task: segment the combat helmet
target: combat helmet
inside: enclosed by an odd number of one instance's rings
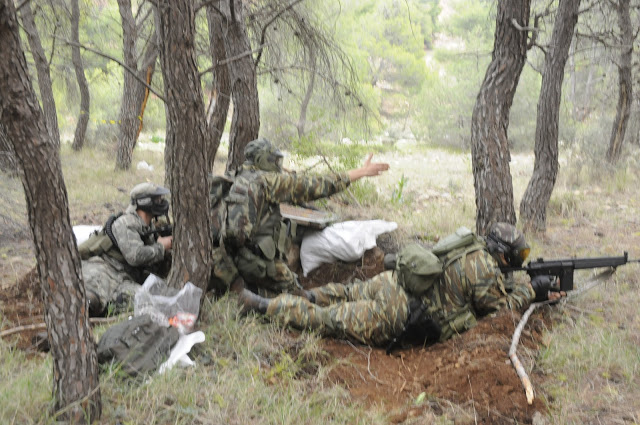
[[[274,147],[270,141],[264,138],[259,138],[248,143],[244,149],[246,163],[253,165],[257,168],[264,171],[278,172],[282,172],[282,159],[284,156],[281,151]]]
[[[148,182],[137,184],[130,192],[131,204],[142,210],[151,214],[152,216],[157,217],[167,215],[169,208],[169,202],[163,197],[171,192],[167,188]]]
[[[498,258],[499,254],[503,254],[505,259],[510,266],[515,267],[521,267],[523,263],[529,255],[530,248],[525,239],[524,235],[514,226],[505,222],[492,223],[486,237],[487,248],[494,257]]]

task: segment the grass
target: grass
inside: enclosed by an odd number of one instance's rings
[[[235,299],[205,300],[201,326],[207,340],[194,348],[198,366],[191,369],[175,369],[164,375],[141,380],[124,379],[118,371],[107,367],[101,374],[103,417],[100,423],[145,424],[251,423],[266,424],[333,423],[388,423],[387,412],[380,408],[367,408],[350,398],[346,389],[330,384],[327,378],[336,361],[327,357],[314,333],[293,337],[288,332],[252,317],[238,319]],[[545,337],[549,344],[538,353],[534,368],[544,371],[547,380],[537,384],[537,396],[547,400],[549,422],[558,424],[613,423],[618,420],[640,424],[640,362],[639,265],[622,266],[611,282],[599,286],[570,304],[575,307],[555,308],[561,316]],[[405,154],[386,150],[375,154],[374,161],[390,162],[390,172],[352,187],[352,192],[326,204],[346,217],[384,218],[401,224],[393,237],[398,244],[417,238],[430,244],[462,225],[474,229],[475,203],[470,153],[418,147]],[[638,258],[640,192],[638,164],[626,163],[618,172],[597,174],[580,162],[563,164],[548,209],[548,229],[545,235],[531,236],[532,258],[619,255],[626,249],[632,258]],[[62,162],[69,195],[71,216],[74,223],[102,223],[111,212],[127,205],[129,188],[143,180],[163,182],[163,159],[160,153],[135,151],[132,171],[114,172],[114,153],[104,149],[86,149],[78,153],[63,145]],[[9,424],[54,423],[48,412],[51,402],[51,358],[27,356],[0,340],[0,422]],[[516,211],[533,167],[533,156],[514,153],[511,163]],[[411,418],[404,423],[474,423],[464,409],[451,403],[443,415]],[[12,216],[16,222],[27,219],[19,209],[25,206],[19,182],[0,177],[6,190],[2,196],[12,199]],[[155,167],[153,172],[135,170],[135,164],[143,159]],[[402,202],[394,202],[394,191],[402,180]],[[588,272],[575,273],[577,288],[588,278]]]

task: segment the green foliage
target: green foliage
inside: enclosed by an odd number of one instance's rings
[[[391,195],[391,200],[393,204],[397,205],[404,202],[403,193],[404,188],[408,180],[403,173],[401,177],[398,181],[395,186]]]

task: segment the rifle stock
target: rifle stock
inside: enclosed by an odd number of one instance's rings
[[[501,268],[502,272],[506,273],[514,271],[526,271],[531,278],[540,275],[549,275],[558,277],[560,281],[560,286],[559,290],[564,291],[572,290],[574,285],[574,270],[595,268],[610,267],[616,268],[629,262],[637,262],[640,260],[629,260],[626,250],[622,256],[564,259],[547,261],[539,257],[536,261],[530,261],[525,267],[509,267]]]

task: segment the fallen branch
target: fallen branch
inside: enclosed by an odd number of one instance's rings
[[[0,332],[0,338],[8,336],[20,332],[33,330],[46,329],[46,323],[42,322],[33,324],[19,326],[5,330]],[[103,318],[89,318],[90,324],[105,324],[115,322],[130,314],[126,313],[120,315],[111,317]]]
[[[548,300],[542,302],[532,303],[523,315],[513,334],[512,343],[508,354],[510,360],[519,376],[525,390],[525,394],[529,405],[533,404],[534,395],[534,391],[529,378],[525,370],[516,353],[518,343],[522,332],[532,312],[539,306],[557,302]],[[600,283],[607,280],[613,273],[615,269],[610,269],[601,273],[590,281],[586,283],[584,287],[578,290],[572,291],[561,301],[565,303],[570,299],[574,298],[583,293],[591,289]]]

